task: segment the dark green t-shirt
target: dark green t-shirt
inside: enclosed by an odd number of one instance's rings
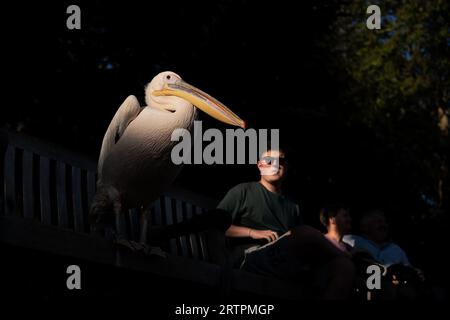
[[[297,226],[301,223],[301,218],[298,205],[288,199],[284,196],[269,191],[259,182],[241,183],[230,190],[217,207],[228,212],[232,215],[232,224],[259,230],[270,230],[275,231],[280,235]]]

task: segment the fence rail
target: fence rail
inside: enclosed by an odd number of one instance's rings
[[[7,141],[3,161],[4,189],[2,193],[2,201],[5,215],[32,219],[45,225],[52,225],[82,233],[91,233],[88,221],[89,206],[96,189],[96,163],[92,160],[55,146],[41,142],[34,138],[3,131],[3,134]],[[151,222],[155,225],[167,225],[182,221],[197,214],[201,213],[215,205],[215,201],[180,189],[173,188],[164,194],[154,202],[151,211]],[[205,240],[202,234],[190,234],[170,241],[169,250],[171,254],[202,260],[207,260],[205,245]],[[137,241],[143,238],[146,226],[140,224],[146,222],[139,219],[142,208],[130,209],[127,215],[119,217],[119,223],[118,227],[127,238]]]
[[[292,300],[300,296],[297,286],[276,280],[251,274],[238,270],[221,270],[218,266],[208,263],[206,243],[202,233],[195,233],[170,240],[169,247],[170,258],[163,261],[139,259],[135,257],[120,258],[112,244],[103,239],[91,236],[88,221],[89,206],[96,190],[96,161],[64,149],[28,136],[0,129],[0,220],[0,242],[65,255],[70,255],[102,263],[109,263],[208,285],[231,289],[255,293],[260,295]],[[172,188],[153,203],[149,219],[140,219],[141,208],[132,209],[125,215],[120,216],[117,225],[125,236],[134,241],[143,240],[149,223],[156,225],[166,225],[182,221],[202,213],[216,205],[215,200],[178,188]]]

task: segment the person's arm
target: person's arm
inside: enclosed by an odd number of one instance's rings
[[[411,264],[405,251],[399,247],[400,251],[401,261],[402,264],[408,267],[410,267],[414,269],[417,275],[421,281],[425,281],[425,277],[423,272],[422,270],[411,265]]]
[[[225,235],[229,237],[248,237],[254,239],[265,239],[269,242],[271,242],[277,239],[278,239],[278,235],[275,231],[267,230],[258,230],[246,227],[234,225],[231,225],[227,231],[226,231]]]

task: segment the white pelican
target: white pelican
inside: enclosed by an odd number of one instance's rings
[[[239,117],[221,103],[204,92],[184,82],[179,75],[172,72],[161,72],[145,88],[145,101],[147,106],[141,107],[136,97],[132,95],[125,100],[116,113],[109,126],[103,140],[98,165],[98,171],[97,192],[92,202],[91,209],[91,222],[95,224],[105,220],[103,218],[112,217],[113,212],[117,214],[131,208],[143,206],[147,207],[173,182],[182,167],[171,162],[171,151],[176,142],[171,140],[172,132],[177,128],[182,128],[190,130],[197,113],[196,107],[217,119],[226,123],[244,128],[245,124]]]

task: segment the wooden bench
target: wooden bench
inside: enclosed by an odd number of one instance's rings
[[[223,294],[228,295],[233,291],[291,300],[299,297],[298,288],[294,285],[237,270],[221,270],[218,266],[208,262],[206,244],[202,234],[193,234],[170,240],[168,259],[124,255],[107,240],[90,235],[88,220],[89,205],[95,192],[96,184],[96,161],[34,138],[2,129],[0,133],[0,164],[3,169],[0,172],[0,242],[11,245],[49,252],[53,254],[71,256],[99,263],[104,263],[152,273],[156,275],[189,281],[216,288]],[[215,206],[216,201],[185,190],[173,188],[158,199],[152,207],[151,214],[152,225],[165,225],[185,220]],[[140,222],[138,209],[134,209],[119,218],[117,227],[130,239],[139,241],[145,233],[146,223]]]

